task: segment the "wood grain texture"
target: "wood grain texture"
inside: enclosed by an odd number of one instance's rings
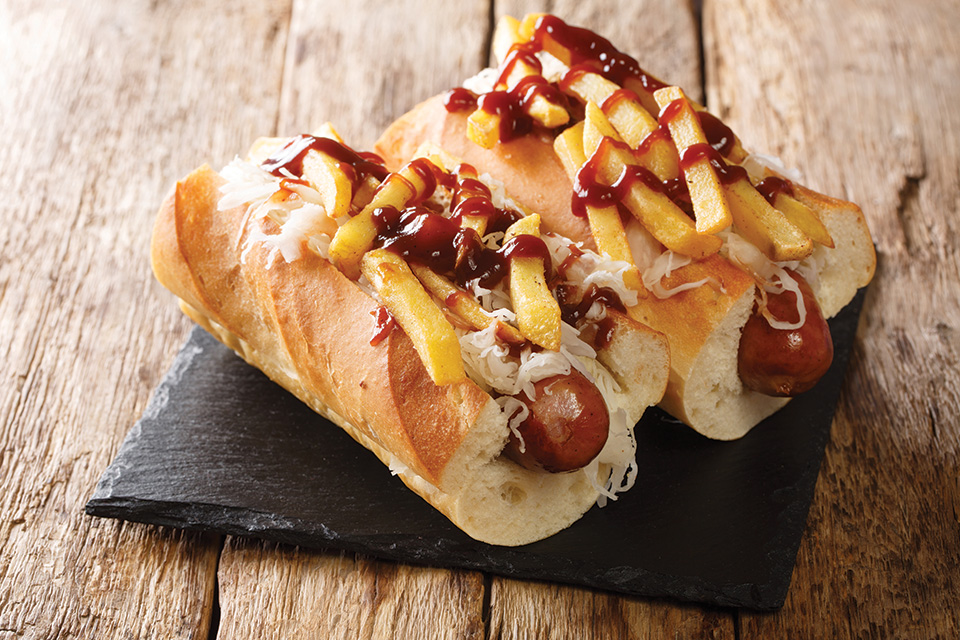
[[[583,588],[529,581],[509,580],[495,577],[492,582],[488,639],[495,640],[510,638],[560,640],[569,638],[635,640],[669,638],[691,638],[719,640],[736,638],[732,615],[727,611],[692,605],[680,605],[674,602],[625,597]]]
[[[63,3],[38,1],[0,4],[0,199],[0,359],[4,363],[0,392],[0,638],[118,637],[205,638],[209,626],[219,539],[85,517],[84,504],[189,328],[166,294],[152,281],[146,248],[156,207],[175,179],[203,158],[225,159],[250,133],[275,120],[277,106],[249,87],[228,62],[249,54],[246,69],[268,78],[279,73],[282,60],[281,15],[255,2],[203,7],[189,3]]]
[[[347,553],[313,551],[231,537],[224,549],[219,571],[222,616],[217,637],[221,640],[255,638],[406,638],[479,639],[483,637],[482,609],[483,579],[480,573],[416,567],[373,560]]]
[[[295,2],[285,68],[278,130],[281,135],[293,135],[331,120],[348,143],[359,149],[369,149],[389,123],[421,101],[453,86],[478,70],[483,59],[488,32],[488,3],[476,0],[452,3],[440,0],[393,2],[366,0],[346,3],[327,0],[304,0]]]
[[[748,147],[782,155],[787,165],[799,166],[812,186],[862,204],[878,248],[878,272],[867,299],[858,340],[785,607],[772,616],[741,615],[741,637],[922,638],[955,637],[960,624],[960,480],[957,463],[960,450],[960,343],[957,320],[960,301],[957,224],[960,202],[960,50],[955,37],[960,8],[955,2],[794,3],[766,1],[726,0],[706,3],[704,25],[708,71],[708,102],[743,138]]]
[[[410,2],[403,3],[306,1],[294,4],[282,88],[278,94],[280,109],[277,130],[281,135],[298,133],[330,120],[351,147],[368,149],[388,124],[419,101],[457,84],[480,67],[488,37],[488,3]],[[317,552],[229,538],[222,555],[219,585],[221,617],[219,638],[275,637],[294,638],[310,635],[339,638],[477,638],[483,635],[482,608],[484,589],[482,574],[413,568],[337,552]]]

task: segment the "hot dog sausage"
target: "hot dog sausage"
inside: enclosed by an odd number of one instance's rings
[[[523,393],[519,397],[529,408],[530,414],[517,428],[523,440],[523,452],[517,438],[513,433],[505,451],[509,457],[525,467],[558,473],[575,470],[585,466],[598,455],[606,442],[609,428],[609,414],[600,391],[578,371],[572,370],[570,374],[550,377],[535,383],[536,398],[530,401]]]
[[[773,328],[757,309],[745,325],[741,337],[738,357],[739,377],[746,387],[770,396],[794,396],[812,388],[830,367],[833,355],[833,345],[829,328],[807,282],[795,272],[788,273],[799,282],[806,310],[805,323],[798,329],[786,330]],[[767,294],[768,311],[776,318],[789,322],[798,321],[795,293],[788,291],[777,294]]]

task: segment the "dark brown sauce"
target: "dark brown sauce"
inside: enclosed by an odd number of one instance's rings
[[[650,93],[666,85],[644,71],[635,59],[617,49],[606,39],[587,29],[570,26],[555,16],[546,15],[537,20],[532,41],[543,47],[546,38],[550,38],[570,52],[570,60],[565,60],[571,67],[583,64],[593,65],[602,76],[623,86],[628,78],[638,80],[643,88]]]
[[[728,156],[736,143],[736,138],[731,129],[718,118],[705,111],[698,111],[696,112],[702,128],[709,144],[723,156]]]
[[[522,106],[516,95],[505,91],[494,91],[482,95],[478,101],[478,108],[489,114],[499,116],[499,140],[504,142],[527,135],[533,128],[533,119],[522,110]]]
[[[612,317],[606,315],[598,324],[597,331],[594,338],[593,345],[596,350],[603,350],[611,343],[616,329],[616,324]]]
[[[542,74],[542,65],[536,54],[540,48],[535,43],[529,42],[519,42],[512,45],[500,66],[500,72],[496,84],[502,87],[507,86],[508,79],[518,63],[522,62],[533,69],[537,75]]]
[[[388,337],[396,325],[396,322],[392,314],[383,306],[379,306],[375,312],[376,322],[374,332],[370,340],[370,346],[376,346],[386,338]]]
[[[626,144],[605,138],[597,152],[583,165],[575,176],[572,200],[572,211],[575,216],[586,217],[586,206],[601,208],[617,204],[622,201],[628,191],[635,182],[641,182],[651,189],[661,193],[667,193],[664,185],[655,174],[644,167],[637,165],[627,165],[614,183],[608,186],[598,182],[599,160],[609,155],[601,148],[605,145],[611,145],[626,151],[631,151]]]
[[[400,211],[392,207],[376,209],[373,218],[378,231],[374,244],[394,252],[406,258],[426,265],[438,272],[453,271],[457,256],[455,240],[460,230],[459,225],[452,220],[425,208],[413,206]]]
[[[560,264],[557,269],[558,277],[565,278],[568,271],[572,266],[584,253],[584,252],[575,245],[570,244],[568,247],[570,253]]]
[[[617,103],[625,100],[635,102],[639,104],[640,100],[636,93],[628,89],[622,88],[615,91],[603,101],[603,102],[600,106],[603,112],[608,115],[616,107]]]
[[[278,177],[286,177],[286,171],[295,176],[303,176],[303,161],[309,151],[314,150],[332,157],[340,163],[342,170],[349,175],[352,183],[356,184],[368,175],[382,182],[389,174],[380,157],[371,153],[358,153],[333,139],[316,137],[311,135],[302,134],[295,137],[265,160],[260,165],[264,170]]]
[[[739,166],[727,164],[717,150],[707,143],[699,143],[689,147],[682,152],[680,159],[680,171],[685,171],[701,160],[707,159],[713,167],[721,184],[730,184],[742,180],[749,180],[746,170]]]
[[[770,176],[760,181],[756,186],[757,191],[773,206],[778,194],[782,194],[793,197],[794,193],[793,185],[791,181],[775,176]]]
[[[444,96],[443,101],[445,109],[449,112],[472,111],[476,108],[477,104],[478,96],[474,93],[462,87],[456,87],[447,92]]]
[[[608,308],[613,308],[624,313],[625,307],[616,292],[609,288],[591,284],[582,295],[578,296],[579,292],[577,287],[571,287],[567,285],[561,285],[557,288],[562,320],[575,327],[580,321],[584,319],[594,303],[599,302]]]

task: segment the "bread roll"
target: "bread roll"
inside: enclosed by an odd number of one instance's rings
[[[279,231],[270,219],[251,219],[245,206],[220,210],[222,176],[205,165],[181,180],[159,210],[150,250],[156,278],[179,298],[184,311],[218,339],[376,454],[402,481],[472,537],[495,545],[520,545],[544,538],[570,525],[596,502],[612,466],[595,463],[579,471],[557,474],[523,468],[500,454],[511,433],[506,416],[494,399],[471,379],[441,387],[433,383],[406,333],[397,328],[375,347],[371,345],[379,303],[325,260],[302,246],[298,259],[280,259],[267,243],[243,242],[254,230],[271,235]],[[621,388],[616,397],[630,431],[644,409],[663,396],[669,364],[665,338],[612,310],[612,339],[599,356]]]
[[[744,387],[738,373],[738,350],[742,329],[753,311],[757,290],[753,276],[718,254],[677,269],[670,277],[671,288],[709,278],[723,287],[703,286],[662,299],[651,294],[641,295],[638,305],[628,310],[635,319],[667,335],[671,352],[670,382],[660,406],[709,438],[728,440],[742,437],[756,424],[786,404],[787,398],[766,396]],[[537,131],[486,149],[469,140],[466,133],[469,111],[447,111],[442,94],[422,102],[389,126],[374,147],[390,167],[404,162],[423,141],[439,145],[500,180],[518,201],[540,214],[546,226],[592,247],[593,242],[587,222],[571,213],[572,184],[553,149],[551,132]],[[875,251],[860,207],[794,185],[794,196],[817,213],[834,239],[835,249],[817,245],[812,256],[805,261],[815,273],[810,283],[824,316],[832,317],[852,299],[858,289],[871,281],[875,266]],[[777,175],[772,169],[762,168],[764,175]]]

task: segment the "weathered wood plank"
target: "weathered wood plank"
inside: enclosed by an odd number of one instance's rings
[[[479,639],[483,637],[482,609],[483,579],[480,573],[415,567],[371,560],[348,553],[312,551],[246,539],[230,538],[224,550],[219,572],[222,614],[218,636],[220,640],[255,638],[420,638]]]
[[[0,252],[0,360],[5,363],[0,395],[0,637],[205,638],[209,627],[219,539],[85,517],[84,503],[176,351],[188,328],[169,296],[151,278],[147,250],[154,212],[175,179],[203,160],[226,161],[241,143],[275,121],[277,87],[254,87],[250,79],[279,78],[286,21],[283,8],[255,3],[130,2],[68,3],[33,1],[0,5]]]
[[[368,149],[388,124],[419,101],[458,83],[477,69],[483,57],[487,37],[488,7],[486,2],[455,3],[435,2],[380,3],[369,0],[350,4],[325,1],[296,3],[293,10],[277,128],[277,134],[293,134],[331,121],[352,147]],[[483,576],[478,573],[416,568],[337,552],[308,551],[249,540],[228,539],[220,565],[220,638],[276,637],[409,638],[479,638],[483,636],[482,606],[484,593]]]
[[[490,639],[536,638],[630,638],[691,637],[735,638],[733,618],[730,614],[693,606],[679,606],[671,602],[620,597],[612,594],[565,586],[496,578],[491,580],[489,635]],[[506,14],[518,17],[530,12],[551,12],[573,24],[594,30],[637,59],[644,69],[668,82],[682,86],[693,96],[701,96],[701,79],[698,26],[690,3],[675,3],[668,0],[647,0],[643,2],[587,3],[573,1],[539,2],[512,0],[496,3],[497,16]]]
[[[278,133],[284,135],[311,129],[330,120],[349,143],[357,148],[368,149],[391,122],[419,102],[457,84],[480,67],[487,37],[488,3],[480,0],[452,3],[440,1],[387,3],[369,0],[348,3],[325,0],[295,2],[284,77]]]
[[[960,447],[960,324],[960,270],[957,235],[960,138],[960,50],[955,37],[960,8],[955,2],[794,3],[766,1],[724,0],[705,4],[708,103],[742,135],[748,148],[781,154],[787,164],[801,168],[812,186],[862,204],[879,250],[879,268],[867,300],[859,337],[785,608],[772,616],[741,615],[742,637],[954,637],[960,625],[960,489],[957,470]]]

